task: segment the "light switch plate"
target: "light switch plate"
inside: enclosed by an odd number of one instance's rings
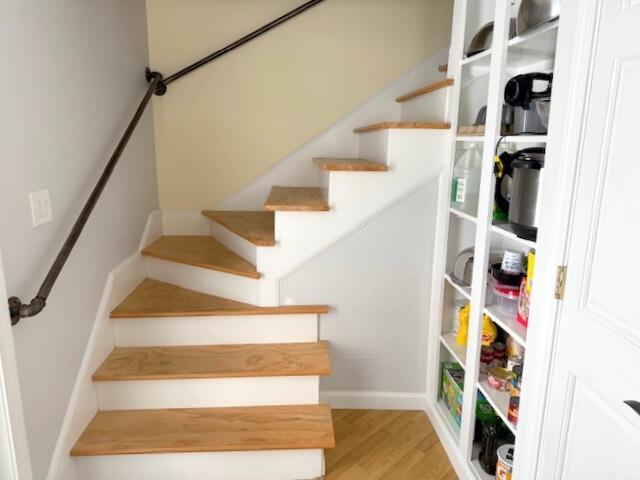
[[[52,211],[50,197],[48,189],[41,190],[29,193],[33,225],[34,228],[48,223],[52,221]]]

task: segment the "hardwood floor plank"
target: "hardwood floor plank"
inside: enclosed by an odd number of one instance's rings
[[[334,416],[334,427],[336,442],[336,448],[326,453],[327,480],[455,480],[457,477],[435,432],[423,411],[341,410],[336,410]]]

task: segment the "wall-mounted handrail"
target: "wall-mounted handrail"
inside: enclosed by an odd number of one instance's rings
[[[151,71],[148,67],[145,72],[149,85],[144,96],[92,192],[80,213],[70,232],[39,289],[36,296],[27,304],[23,304],[19,298],[14,296],[9,299],[9,305],[12,326],[17,324],[21,318],[35,316],[44,309],[48,297],[56,281],[71,253],[108,181],[112,174],[125,148],[136,128],[153,94],[165,95],[168,84],[186,75],[271,30],[320,3],[325,0],[312,0],[307,2],[232,43],[170,76],[165,79],[160,73]]]

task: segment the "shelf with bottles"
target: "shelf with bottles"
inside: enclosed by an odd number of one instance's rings
[[[482,343],[480,353],[480,366],[477,387],[509,429],[515,434],[516,428],[520,397],[520,390],[522,375],[522,369],[525,359],[525,348],[523,344],[489,317],[484,316],[482,322]]]
[[[481,173],[482,155],[482,148],[481,143],[458,143],[456,146],[456,151],[453,169],[450,194],[450,212],[459,217],[475,223],[477,215],[478,207]]]
[[[499,457],[506,457],[506,449],[511,449],[509,457],[513,456],[513,446],[515,442],[515,435],[505,424],[480,389],[477,395],[475,415],[475,424],[470,463],[476,477],[482,480],[495,480],[496,476],[496,470],[498,465]]]

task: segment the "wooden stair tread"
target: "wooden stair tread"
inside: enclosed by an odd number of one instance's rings
[[[364,133],[381,130],[390,129],[449,129],[451,125],[447,123],[427,122],[380,122],[377,123],[361,127],[355,129],[353,133]]]
[[[233,233],[245,239],[256,246],[275,246],[274,216],[273,212],[261,211],[202,211],[203,215],[222,226]]]
[[[261,277],[255,266],[210,236],[163,236],[141,251],[143,255],[228,273],[256,279]]]
[[[452,86],[454,83],[454,79],[446,79],[440,81],[434,82],[430,84],[415,90],[409,93],[396,98],[396,102],[404,102],[415,98],[424,95]]]
[[[171,284],[145,278],[111,313],[111,318],[179,317],[206,316],[301,314],[318,314],[327,313],[330,309],[325,305],[289,305],[283,306],[261,307],[187,289]]]
[[[326,201],[321,188],[315,187],[292,187],[274,186],[271,191],[264,205],[264,209],[268,211],[328,211],[329,207]]]
[[[288,376],[325,376],[331,373],[327,341],[319,342],[274,344],[224,345],[149,347],[116,347],[93,375],[92,381],[196,379]]]
[[[387,165],[363,159],[353,158],[314,158],[313,160],[322,171],[359,171],[382,172],[388,171]]]
[[[202,408],[142,410],[99,411],[91,421],[71,451],[71,456],[85,456],[165,453],[248,451],[295,449],[318,449],[333,448],[335,444],[330,406],[326,405],[295,405],[289,406]]]

